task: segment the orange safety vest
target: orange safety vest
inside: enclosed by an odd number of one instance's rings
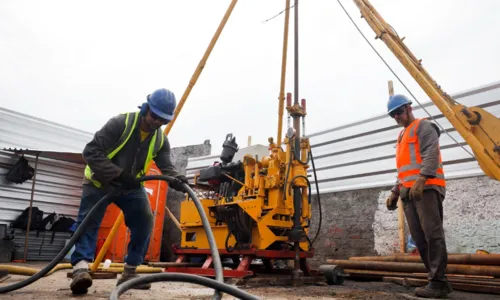
[[[396,160],[399,180],[402,185],[407,188],[411,188],[411,187],[419,175],[422,164],[422,160],[420,152],[420,146],[417,132],[421,119],[417,119],[400,132],[396,148]],[[424,185],[436,185],[445,187],[446,185],[442,163],[441,153],[439,151],[439,162],[436,177],[427,179]]]

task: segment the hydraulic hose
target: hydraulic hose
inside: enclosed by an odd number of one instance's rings
[[[163,281],[185,282],[197,284],[222,291],[237,298],[247,300],[258,300],[260,298],[250,294],[233,286],[208,278],[196,275],[180,273],[161,273],[159,274],[154,274],[135,278],[127,281],[121,284],[114,289],[110,296],[109,300],[118,300],[119,296],[129,290],[136,286],[147,283],[151,283]]]
[[[113,190],[107,194],[97,202],[97,203],[89,212],[75,232],[67,244],[56,256],[48,265],[32,276],[22,281],[12,284],[12,285],[0,287],[0,294],[7,293],[24,287],[38,280],[51,271],[65,256],[68,253],[79,238],[86,229],[87,225],[91,222],[94,214],[103,206],[108,205],[110,198],[114,197],[117,193],[117,190]]]
[[[317,195],[319,212],[319,220],[318,229],[312,242],[314,244],[320,232],[322,223],[322,209],[320,197],[319,189],[316,171],[312,149],[309,149],[309,154],[311,158],[312,166],[314,177],[315,184],[317,192],[316,195]]]
[[[188,194],[193,201],[196,207],[201,218],[204,229],[206,234],[210,249],[211,253],[216,276],[216,280],[221,283],[224,283],[224,281],[222,265],[218,250],[213,233],[211,229],[210,224],[204,210],[203,206],[192,189],[186,184],[183,184],[184,189]],[[138,181],[157,180],[162,180],[171,181],[176,179],[172,177],[163,175],[154,175],[150,176],[144,176],[138,179]],[[216,289],[213,299],[220,300],[222,297],[220,291]]]
[[[107,194],[96,203],[89,212],[66,245],[48,265],[32,276],[22,281],[12,284],[12,285],[0,287],[0,294],[7,293],[24,287],[34,282],[43,277],[53,269],[64,257],[74,245],[85,230],[87,226],[92,220],[96,211],[109,204],[111,198],[117,195],[119,190],[114,188],[111,192]],[[192,189],[187,184],[183,184],[183,186],[186,191],[193,200],[200,215],[207,237],[209,243],[217,281],[221,284],[223,284],[223,271],[220,258],[213,234],[211,230],[209,222],[202,205]],[[139,182],[151,180],[163,180],[169,182],[177,179],[172,177],[163,175],[156,175],[152,176],[145,176],[138,179]],[[219,290],[217,288],[213,298],[219,300],[222,296]],[[248,299],[256,299],[254,298],[245,298]]]
[[[301,160],[298,154],[294,149],[293,151],[294,157],[299,163],[303,165],[307,165],[309,163],[310,159],[310,151],[308,151],[307,160],[305,162]]]

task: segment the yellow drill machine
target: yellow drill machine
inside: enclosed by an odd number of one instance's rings
[[[229,259],[234,268],[224,270],[224,277],[243,278],[254,275],[258,272],[289,272],[295,282],[303,275],[312,275],[305,258],[313,257],[312,243],[308,236],[311,219],[311,186],[308,176],[309,164],[312,156],[308,137],[300,136],[300,120],[305,126],[305,98],[292,104],[291,94],[287,93],[287,102],[288,120],[293,117],[293,127],[289,127],[284,142],[286,151],[274,142],[273,138],[269,138],[269,152],[267,156],[261,157],[245,154],[241,160],[232,161],[238,150],[236,138],[228,134],[224,143],[220,161],[211,166],[200,171],[195,177],[194,189],[202,195],[200,198],[211,225],[221,257]],[[178,263],[200,260],[201,267],[168,267],[166,272],[184,272],[210,276],[215,274],[212,268],[208,241],[193,200],[187,199],[181,203],[180,222],[182,230],[181,245],[174,248]],[[275,269],[275,260],[294,260],[294,268]],[[261,264],[251,265],[257,259],[262,260]]]

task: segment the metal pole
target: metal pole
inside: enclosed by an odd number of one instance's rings
[[[399,235],[400,253],[405,253],[406,251],[406,247],[405,230],[404,226],[405,218],[403,208],[403,204],[401,198],[398,198],[398,231]],[[393,82],[389,79],[388,84],[389,96],[393,96],[394,94]]]
[[[283,44],[282,63],[282,69],[280,87],[279,103],[279,107],[278,114],[279,112],[278,123],[277,146],[280,149],[282,142],[282,129],[284,106],[285,97],[284,92],[285,86],[286,68],[287,56],[288,36],[289,20],[290,0],[286,0],[286,4],[284,30]]]
[[[294,219],[294,223],[292,231],[292,239],[294,243],[295,258],[294,259],[294,269],[292,272],[292,286],[295,287],[301,285],[302,272],[300,268],[300,260],[299,256],[300,248],[299,244],[302,236],[302,228],[300,223],[302,195],[300,187],[293,187]],[[294,50],[295,54],[294,61],[294,107],[299,105],[299,70],[298,31],[298,1],[296,0],[294,6]],[[296,112],[293,116],[293,124],[295,131],[295,137],[294,156],[301,157],[300,140],[300,117]]]
[[[29,209],[28,217],[28,221],[24,246],[24,254],[23,259],[25,263],[27,259],[28,245],[29,234],[31,223],[32,211],[32,207],[34,199],[34,191],[36,180],[37,168],[39,157],[39,152],[37,152],[35,160],[34,175],[33,174],[31,193]]]

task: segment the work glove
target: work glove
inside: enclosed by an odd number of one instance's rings
[[[184,175],[177,175],[173,181],[169,182],[169,186],[174,189],[180,192],[186,192],[183,186],[184,182],[185,184],[189,184],[189,183],[187,179]]]
[[[386,205],[388,210],[392,211],[396,209],[397,208],[397,204],[399,196],[399,195],[394,192],[392,192],[390,196],[386,199]]]
[[[425,176],[421,176],[420,174],[410,189],[409,196],[410,199],[414,201],[418,201],[422,199],[425,183],[427,179]]]
[[[131,189],[135,189],[141,187],[140,181],[139,183],[134,176],[129,173],[122,171],[118,177],[115,179],[121,183],[124,188]]]

